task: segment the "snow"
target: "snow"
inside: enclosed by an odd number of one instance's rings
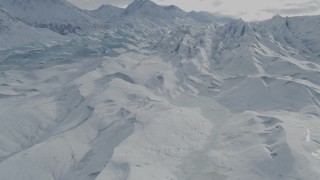
[[[178,7],[172,5],[170,6],[160,6],[149,0],[139,1],[141,0],[135,0],[129,5],[124,9],[107,5],[103,5],[96,10],[88,11],[88,13],[105,22],[111,27],[117,26],[123,28],[130,28],[134,27],[137,29],[143,29],[163,27],[182,26],[186,24],[199,24],[220,23],[224,23],[229,21],[232,19],[225,17],[223,17],[209,13],[203,12],[186,12]]]
[[[98,8],[98,9],[90,11],[87,12],[90,14],[91,14],[95,17],[102,20],[107,21],[114,21],[113,19],[118,17],[122,14],[123,14],[125,10],[121,8],[116,7],[109,5],[103,5]]]
[[[76,68],[80,64],[59,65],[21,75],[17,71],[8,75],[27,78],[19,81],[27,82],[32,79],[33,87],[40,91],[36,96],[48,99],[50,107],[46,108],[42,104],[41,111],[44,117],[48,116],[46,109],[54,107],[59,114],[55,114],[44,128],[43,132],[34,132],[41,120],[33,120],[34,126],[26,126],[24,137],[33,140],[25,144],[26,149],[20,148],[21,143],[9,150],[17,153],[1,163],[2,177],[19,179],[28,176],[32,179],[57,179],[84,178],[89,174],[99,172],[104,169],[98,179],[111,178],[108,174],[105,178],[104,172],[109,172],[109,166],[103,168],[103,164],[108,160],[98,160],[103,153],[106,158],[112,156],[111,161],[116,163],[124,161],[133,166],[143,163],[149,165],[130,170],[134,179],[141,171],[145,171],[152,167],[160,169],[163,165],[160,160],[163,158],[176,157],[165,164],[174,168],[180,160],[190,152],[194,150],[200,149],[210,131],[211,124],[205,119],[197,109],[175,107],[168,103],[167,100],[156,96],[147,89],[135,84],[123,76],[115,76],[108,80],[106,75],[111,71],[122,70],[122,74],[129,68],[132,74],[140,72],[135,66],[124,68],[120,66],[116,67],[120,60],[124,61],[133,55],[129,53],[120,57],[118,61],[108,59],[111,63],[99,63],[86,60],[82,66],[94,66],[93,70],[73,80],[73,75],[82,72],[83,68]],[[26,104],[22,104],[19,112],[28,114],[39,111],[38,107],[33,111],[35,101],[31,100],[29,105],[29,101],[25,99]],[[168,67],[162,67],[158,59],[154,58],[152,62],[144,62],[141,66],[155,67],[152,72],[163,70]],[[12,123],[20,122],[19,114],[7,113],[13,117],[4,114],[2,115]],[[158,178],[165,176],[174,176],[174,171],[163,170],[159,172]],[[144,76],[131,77],[134,81],[143,83],[149,75],[145,74]],[[54,77],[58,80],[51,82],[53,88],[47,89],[47,86],[42,87],[43,83]],[[68,78],[63,77],[59,78],[57,72],[69,72]],[[59,83],[69,82],[64,89],[59,89]],[[85,171],[78,172],[78,165],[86,169],[87,174],[81,174]],[[7,171],[16,161],[20,163],[13,170]],[[34,165],[25,169],[30,159]],[[148,154],[152,155],[159,154],[153,159],[148,158]],[[28,174],[20,173],[16,174],[17,170],[21,172],[23,168]],[[97,148],[91,148],[89,144],[103,147]],[[26,121],[34,118],[25,115]],[[4,139],[11,139],[11,135],[7,134]],[[122,151],[126,152],[126,157],[121,156]],[[111,145],[116,149],[113,155]],[[88,156],[88,162],[81,162]],[[69,148],[58,150],[60,146]],[[120,156],[124,160],[118,160],[116,156]],[[137,147],[128,153],[126,149],[131,149]],[[123,138],[128,138],[119,145]],[[110,139],[106,143],[102,139]],[[111,151],[102,152],[106,148]],[[66,171],[72,169],[73,173]],[[40,171],[42,176],[37,176]],[[102,161],[100,167],[98,161]],[[130,63],[136,64],[140,61]],[[104,62],[100,58],[99,62]],[[90,166],[91,162],[95,166]],[[129,155],[134,153],[136,156]],[[38,145],[30,145],[34,143]]]
[[[10,47],[20,46],[25,45],[32,43],[40,43],[46,46],[50,46],[50,44],[55,44],[60,41],[67,41],[68,39],[67,37],[63,37],[46,29],[39,29],[31,27],[27,25],[15,18],[14,18],[8,14],[5,10],[0,9],[0,49],[4,49]]]
[[[312,141],[311,140],[310,135],[311,137],[311,130],[309,129],[305,130],[307,131],[306,140],[308,142]]]
[[[27,24],[35,27],[46,28],[58,33],[63,34],[67,34],[71,33],[78,34],[86,34],[90,32],[90,28],[91,29],[95,27],[96,30],[98,27],[99,21],[89,15],[83,10],[77,8],[64,0],[27,0],[29,1],[21,0],[2,0],[0,4],[3,8],[7,10],[12,16],[17,17]]]
[[[38,7],[53,9],[60,7],[72,11],[66,22],[73,18],[78,24],[77,18],[87,17],[107,24],[111,27],[102,33],[99,28],[91,32],[95,36],[64,36],[46,29],[37,28],[26,24],[27,20],[46,22],[65,22],[55,13],[38,18],[38,10],[33,14],[29,8],[34,7],[38,0],[23,1],[27,12],[15,12],[23,6],[14,5],[14,1],[2,1],[10,10],[0,10],[1,30],[0,74],[0,178],[7,180],[95,180],[165,180],[191,180],[304,179],[318,179],[320,162],[320,109],[320,69],[318,49],[318,17],[295,17],[289,18],[275,17],[268,21],[248,23],[241,20],[234,20],[225,24],[207,24],[207,16],[202,16],[203,23],[194,23],[188,14],[173,6],[159,6],[150,1],[136,1],[125,10],[105,5],[94,11],[82,11],[61,0],[41,1]],[[104,13],[124,22],[114,23],[107,18],[103,21]],[[25,13],[30,14],[22,21],[14,17]],[[169,16],[175,16],[174,20],[168,20]]]

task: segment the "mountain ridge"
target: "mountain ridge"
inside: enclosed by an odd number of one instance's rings
[[[93,27],[89,34],[76,35],[71,32],[63,36],[43,28],[47,32],[69,39],[52,45],[26,44],[23,39],[39,29],[28,25],[7,12],[0,10],[0,46],[14,40],[17,46],[0,49],[0,178],[7,180],[153,180],[204,180],[215,179],[224,180],[317,179],[320,175],[320,122],[320,42],[320,16],[304,17],[275,17],[271,20],[259,22],[248,22],[238,19],[210,24],[207,14],[190,14],[181,11],[174,6],[158,6],[148,2],[137,1],[130,9],[131,16],[125,14],[125,10],[106,5],[94,11],[83,11],[89,16],[108,27],[102,31]],[[15,39],[7,34],[16,31],[21,34]],[[53,20],[44,21],[61,23],[56,15]],[[39,40],[37,34],[30,36],[31,40]],[[55,0],[42,2],[62,2]]]
[[[81,30],[85,32],[97,23],[98,24],[97,20],[91,17],[82,10],[76,7],[68,2],[64,0],[47,0],[43,1],[33,0],[23,1],[25,0],[13,0],[15,1],[7,0],[0,1],[0,5],[8,11],[12,16],[20,18],[24,22],[29,25],[40,28],[47,28],[57,33],[65,35],[71,33],[76,34],[81,33]]]
[[[7,48],[5,47],[24,45],[30,43],[39,43],[46,44],[52,42],[60,41],[69,39],[66,37],[62,37],[62,36],[51,31],[46,29],[41,29],[30,26],[21,21],[17,18],[12,17],[8,12],[0,8],[0,32],[1,36],[0,38],[0,42],[4,42],[0,44],[0,48]]]

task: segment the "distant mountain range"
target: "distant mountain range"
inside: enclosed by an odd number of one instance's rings
[[[91,11],[78,8],[64,0],[0,0],[0,180],[234,180],[319,180],[320,173],[320,16],[290,17],[276,16],[269,20],[258,22],[246,22],[241,19],[232,19],[205,12],[186,12],[175,6],[160,6],[149,0],[137,0],[124,9],[107,5]]]
[[[187,13],[175,6],[160,6],[148,0],[144,1],[136,0],[125,9],[123,9],[108,5],[104,5],[96,10],[90,11],[83,10],[76,7],[65,0],[2,0],[0,4],[11,16],[16,17],[28,25],[39,28],[47,28],[62,35],[71,34],[85,35],[93,31],[102,31],[107,28],[106,26],[106,22],[121,25],[126,24],[130,24],[137,27],[141,26],[141,23],[148,27],[155,27],[179,25],[187,23],[188,24],[210,23],[215,22],[225,22],[229,18],[217,17],[208,13],[198,12]]]

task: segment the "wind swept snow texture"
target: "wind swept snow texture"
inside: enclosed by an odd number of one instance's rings
[[[97,29],[103,25],[96,19],[87,14],[85,11],[78,8],[64,0],[5,0],[1,0],[0,5],[1,6],[8,11],[11,15],[20,19],[27,24],[32,26],[40,28],[46,28],[63,35],[70,34],[89,34],[90,30]]]
[[[209,23],[207,14],[189,14],[174,6],[160,6],[150,1],[137,0],[126,9],[105,6],[93,11],[80,10],[62,0],[29,1],[13,0],[2,0],[0,4],[8,10],[0,11],[0,109],[0,179],[7,180],[234,180],[263,179],[285,180],[300,179],[317,180],[320,175],[320,58],[319,16],[285,18],[278,16],[266,21],[249,23],[239,19],[216,24]],[[103,33],[98,29],[92,28],[89,33],[94,36],[73,36],[67,28],[61,33],[32,27],[34,22],[55,23],[101,23],[109,27]],[[37,6],[51,9],[46,16],[40,16]],[[60,11],[71,10],[67,16],[52,13],[59,7],[63,7]],[[63,36],[59,34],[69,33],[67,41],[59,41]],[[65,21],[59,17],[68,17]]]
[[[52,43],[64,40],[68,40],[68,38],[67,37],[63,37],[49,30],[45,29],[40,29],[29,26],[22,22],[18,19],[13,17],[10,15],[4,10],[0,8],[0,49],[4,49],[10,47],[15,47],[25,45],[32,43],[36,43],[46,45],[52,44]]]

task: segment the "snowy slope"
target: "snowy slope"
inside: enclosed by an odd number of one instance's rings
[[[127,17],[125,23],[135,22],[131,28],[112,28],[99,38],[86,37],[48,47],[31,46],[4,50],[0,51],[0,178],[7,180],[95,180],[204,180],[215,179],[219,180],[278,179],[305,179],[316,180],[320,175],[320,132],[320,70],[318,24],[319,17],[298,17],[290,18],[276,17],[265,22],[249,23],[240,19],[224,24],[195,24],[186,21],[185,14],[174,6],[164,7],[156,5],[149,1],[135,1],[122,14],[120,9],[110,12],[103,10],[114,7],[103,7],[96,11],[96,16],[103,17],[103,13],[121,13],[120,18]],[[167,26],[160,28],[160,24]]]
[[[302,17],[287,18],[276,16],[273,19],[265,22],[268,27],[269,25],[269,28],[273,28],[276,33],[285,37],[288,36],[294,37],[295,41],[290,41],[289,37],[288,38],[288,42],[285,42],[290,46],[292,46],[305,52],[307,52],[315,54],[319,57],[319,43],[318,45],[319,37],[319,32],[315,31],[315,29],[319,28],[320,18],[320,16]]]
[[[88,11],[88,13],[99,19],[106,21],[110,21],[110,22],[114,21],[115,18],[119,18],[124,12],[125,10],[121,8],[116,7],[111,5],[103,5],[98,8],[99,9]]]
[[[224,17],[216,16],[212,14],[204,12],[195,12],[195,11],[188,13],[177,7],[172,5],[170,6],[162,6],[158,5],[152,1],[148,0],[135,0],[125,9],[115,7],[108,5],[104,5],[97,9],[98,10],[89,11],[89,13],[101,20],[105,22],[122,25],[126,25],[130,27],[133,27],[141,29],[144,28],[153,28],[175,26],[190,24],[218,23],[224,23],[230,21],[230,18]]]
[[[7,179],[55,179],[117,179],[123,176],[115,171],[128,173],[124,167],[129,166],[138,168],[132,171],[133,178],[141,177],[162,179],[167,176],[175,177],[174,169],[187,154],[194,150],[200,149],[208,135],[212,126],[209,121],[201,116],[200,110],[193,108],[185,108],[174,106],[164,98],[156,95],[143,86],[153,77],[155,72],[171,71],[171,65],[154,56],[149,61],[141,62],[142,59],[151,57],[127,52],[118,57],[112,58],[108,57],[95,59],[79,59],[72,63],[65,63],[48,66],[45,61],[42,66],[33,65],[39,62],[32,62],[20,70],[13,67],[14,70],[5,70],[1,78],[3,83],[1,87],[1,99],[3,103],[1,107],[2,128],[1,132],[1,156],[0,173],[2,178]],[[127,154],[128,165],[116,156],[123,158],[122,153]],[[150,174],[141,174],[139,168],[144,172],[145,168],[150,168]],[[5,127],[12,127],[13,125],[17,128],[7,131]],[[163,165],[169,167],[162,170]],[[27,72],[30,67],[33,71]],[[161,160],[168,159],[167,163]],[[16,102],[12,98],[17,97]],[[16,84],[17,80],[22,83]],[[149,70],[143,72],[144,68]],[[123,141],[122,146],[118,145]],[[32,162],[32,166],[27,165]]]
[[[162,7],[149,0],[135,0],[134,2],[129,5],[126,9],[124,13],[125,18],[128,19],[129,23],[132,23],[134,27],[135,26],[147,25],[153,27],[172,26],[181,24],[186,21],[189,21],[186,18],[184,11],[174,6],[168,7]]]
[[[210,167],[225,175],[230,179],[317,179],[320,172],[314,168],[319,166],[318,156],[319,152],[318,133],[320,82],[319,76],[320,71],[318,51],[313,50],[318,47],[318,37],[316,29],[320,28],[317,22],[318,17],[302,17],[288,18],[276,17],[271,20],[259,23],[247,23],[240,20],[236,20],[225,26],[216,27],[215,33],[211,30],[205,31],[196,27],[187,28],[184,35],[180,30],[173,33],[160,44],[160,49],[168,47],[165,52],[173,54],[170,58],[178,56],[180,60],[175,61],[177,70],[182,68],[180,76],[184,90],[189,92],[212,97],[230,110],[238,115],[231,119],[227,120],[225,124],[214,133],[210,148],[206,150],[208,155],[213,161],[204,161],[205,172],[209,171],[208,175],[198,174],[190,175],[192,180],[201,177],[208,178],[210,174]],[[191,171],[188,168],[185,172]]]
[[[47,29],[41,29],[32,27],[22,22],[18,19],[12,17],[4,10],[0,9],[0,48],[6,48],[25,45],[31,43],[38,43],[45,44],[52,43],[64,40],[68,40],[68,38],[67,37],[63,37]]]
[[[1,0],[0,4],[3,8],[7,10],[10,15],[20,18],[25,23],[35,27],[47,28],[55,32],[62,34],[67,34],[71,33],[78,34],[88,33],[89,29],[99,25],[96,19],[87,14],[85,11],[78,8],[64,0],[27,0],[29,1],[21,0]]]
[[[212,82],[213,88],[210,92],[230,108],[234,107],[238,110],[247,110],[252,108],[266,110],[274,110],[280,107],[296,111],[309,104],[313,104],[314,96],[309,94],[309,88],[313,92],[317,94],[319,81],[318,76],[319,75],[318,64],[319,58],[317,54],[306,50],[307,44],[302,43],[303,34],[311,30],[305,29],[301,32],[292,32],[285,28],[286,23],[276,25],[281,31],[269,26],[270,22],[258,24],[251,23],[247,23],[241,20],[235,20],[224,26],[194,26],[178,28],[171,31],[157,44],[157,48],[165,54],[171,53],[171,56],[178,56],[180,60],[175,60],[175,64],[180,68],[186,69],[181,74],[198,73],[197,78],[199,78],[204,82],[208,82],[207,78],[211,76],[214,82]],[[294,97],[285,95],[288,94],[300,94]],[[295,26],[302,26],[296,23]],[[288,20],[294,21],[294,18]],[[316,35],[314,39],[319,38]],[[268,96],[267,100],[263,99]],[[279,23],[274,21],[271,23]],[[186,77],[181,77],[185,80]]]

